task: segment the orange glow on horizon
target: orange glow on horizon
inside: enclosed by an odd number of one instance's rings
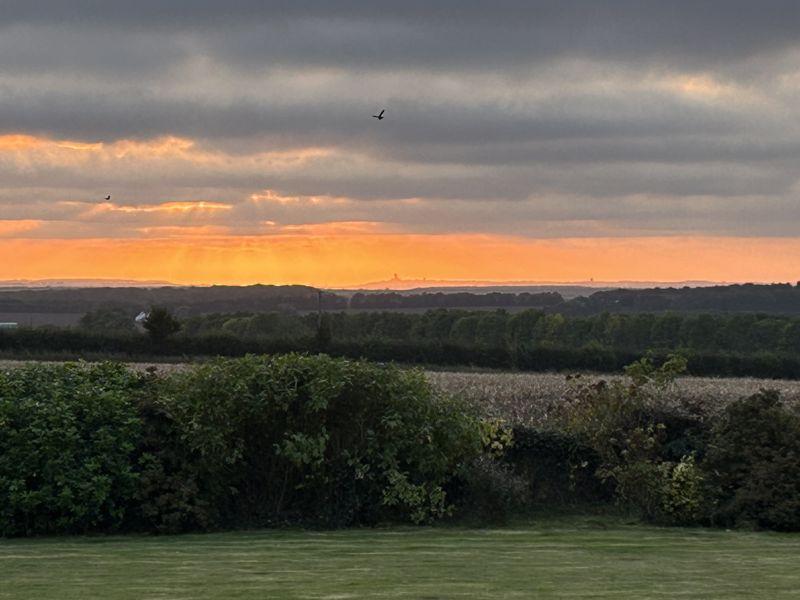
[[[720,281],[794,281],[800,278],[800,238],[776,238],[666,237],[658,238],[594,238],[537,240],[487,235],[424,235],[369,233],[347,233],[257,236],[225,236],[206,230],[210,235],[188,239],[164,237],[144,239],[78,239],[72,240],[0,239],[0,279],[97,278],[164,280],[182,284],[302,283],[332,287],[387,279],[394,271],[409,279],[520,281],[609,281],[632,280],[657,281],[703,280]]]

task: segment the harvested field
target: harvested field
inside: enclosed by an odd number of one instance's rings
[[[541,423],[547,419],[548,412],[568,394],[571,386],[565,375],[544,373],[476,373],[454,372],[429,372],[428,377],[437,388],[463,397],[479,405],[493,416],[504,418],[511,423],[532,425]],[[704,403],[713,410],[719,410],[732,401],[755,393],[762,389],[777,389],[787,403],[800,406],[800,381],[774,380],[747,378],[718,378],[684,377],[678,379],[673,389],[665,394],[664,402],[687,400]],[[620,378],[616,376],[582,375],[580,381],[587,382]]]

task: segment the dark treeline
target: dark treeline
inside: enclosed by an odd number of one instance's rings
[[[314,311],[321,305],[324,310],[389,310],[408,311],[438,308],[540,308],[546,312],[575,316],[587,316],[605,313],[676,312],[740,313],[745,312],[773,314],[800,315],[800,286],[787,284],[758,285],[746,284],[697,288],[624,289],[604,291],[566,300],[556,291],[511,293],[506,291],[413,293],[385,292],[359,292],[351,296],[339,293],[323,292],[308,286],[239,286],[127,288],[56,288],[0,291],[0,313],[79,313],[112,307],[135,313],[152,305],[160,305],[183,317],[221,312]]]
[[[563,298],[556,292],[534,293],[426,293],[405,295],[393,292],[381,293],[356,293],[351,297],[325,292],[306,286],[221,286],[201,287],[119,288],[41,289],[0,291],[0,313],[81,313],[109,307],[135,313],[153,305],[163,306],[183,317],[218,312],[285,310],[284,311],[314,311],[321,307],[326,310],[343,310],[349,308],[362,310],[451,308],[486,307],[492,308],[533,307],[554,307],[563,304]]]
[[[508,293],[492,292],[488,293],[454,292],[448,292],[405,294],[395,292],[375,293],[359,293],[353,295],[349,304],[349,308],[378,310],[385,309],[417,309],[491,307],[501,308],[522,307],[554,307],[562,304],[565,300],[558,292],[531,293],[527,292],[519,293]]]
[[[0,291],[0,313],[81,313],[111,307],[135,313],[154,305],[163,306],[180,315],[184,316],[224,311],[317,310],[319,303],[318,290],[307,286],[286,286],[254,285],[250,286],[171,287],[148,288],[136,287],[76,288],[58,288]],[[322,307],[328,309],[344,309],[348,299],[327,292],[322,294]]]
[[[782,284],[759,285],[755,284],[729,285],[725,286],[641,289],[622,289],[597,292],[587,297],[579,297],[565,303],[559,309],[566,314],[582,315],[597,314],[604,312],[653,312],[670,311],[693,312],[759,312],[775,314],[800,314],[800,281],[798,285]]]
[[[161,357],[239,356],[250,353],[319,352],[348,357],[452,367],[467,366],[538,371],[551,370],[588,370],[613,373],[649,350],[662,357],[677,350],[686,356],[691,374],[800,378],[800,318],[749,314],[605,314],[588,317],[568,317],[532,309],[513,313],[504,311],[475,311],[438,309],[421,313],[388,312],[330,313],[317,314],[265,313],[217,314],[185,318],[181,332],[157,343],[131,328],[128,314],[110,309],[86,314],[79,329],[25,328],[0,332],[0,351],[12,356],[114,356],[141,359]]]
[[[568,317],[532,309],[513,313],[502,311],[475,311],[438,309],[420,313],[373,312],[352,314],[340,312],[324,314],[334,340],[349,341],[386,340],[408,342],[435,342],[482,348],[516,348],[528,346],[579,348],[607,348],[638,353],[652,349],[742,353],[769,352],[800,353],[800,318],[759,314],[683,314],[673,313],[613,314],[607,313],[586,317]],[[299,315],[266,313],[262,314],[220,314],[194,317],[185,321],[185,330],[188,336],[225,333],[244,338],[298,339],[314,337],[318,322],[318,314]]]

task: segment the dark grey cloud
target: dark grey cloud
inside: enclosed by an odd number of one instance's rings
[[[278,137],[285,143],[310,144],[382,143],[388,146],[408,144],[517,143],[534,140],[541,141],[616,138],[637,138],[683,134],[723,135],[738,132],[752,123],[752,118],[712,107],[660,98],[652,94],[636,97],[566,96],[542,102],[533,102],[522,110],[514,110],[500,104],[487,102],[472,106],[458,104],[457,97],[438,103],[400,99],[392,102],[387,120],[377,128],[365,120],[376,107],[362,102],[350,106],[346,98],[297,96],[295,104],[271,103],[269,96],[259,100],[249,98],[221,101],[199,97],[164,98],[145,89],[128,86],[109,92],[38,90],[31,92],[0,84],[0,130],[22,130],[56,135],[116,139],[124,137],[147,137],[165,133],[203,138]]]
[[[476,56],[497,56],[507,59],[521,53],[524,61],[562,53],[601,53],[613,58],[651,56],[691,57],[700,62],[773,50],[795,42],[800,6],[791,0],[769,0],[757,3],[746,0],[704,0],[664,2],[660,0],[572,1],[499,0],[395,1],[248,1],[173,1],[75,0],[71,2],[8,0],[2,4],[4,25],[58,25],[180,31],[262,27],[279,35],[259,40],[225,36],[231,49],[249,49],[244,56],[267,52],[285,55],[292,62],[299,59],[329,61],[343,58],[397,61],[402,54],[408,60],[467,61]],[[296,36],[305,26],[308,36]],[[386,36],[396,26],[398,35]],[[373,48],[362,44],[372,40]]]
[[[154,73],[179,66],[192,53],[213,59],[225,67],[248,72],[265,66],[339,68],[362,70],[403,69],[450,71],[521,69],[561,59],[578,58],[663,68],[724,69],[762,55],[771,55],[797,45],[800,4],[790,1],[708,0],[704,1],[620,0],[605,3],[594,0],[528,1],[520,0],[478,1],[400,2],[377,0],[362,2],[302,2],[120,1],[36,1],[4,1],[0,26],[0,67],[9,73],[29,68],[44,71],[76,71],[126,76]]]
[[[37,213],[50,202],[65,220],[72,214],[59,200],[92,199],[95,187],[116,190],[132,204],[203,198],[244,205],[248,196],[269,189],[285,195],[347,197],[358,204],[332,210],[310,205],[281,210],[292,224],[330,219],[396,222],[415,230],[504,231],[529,235],[590,234],[601,224],[616,232],[764,232],[783,236],[796,215],[800,111],[797,107],[800,3],[785,1],[501,1],[311,2],[15,1],[0,2],[0,135],[23,133],[53,138],[106,143],[176,136],[197,142],[188,155],[97,157],[89,161],[51,149],[32,154],[0,148],[0,219]],[[264,152],[299,152],[305,148],[325,148],[331,156],[296,163],[254,159]],[[35,193],[37,209],[22,210],[22,198]],[[377,124],[369,115],[386,106],[387,119]],[[650,197],[662,210],[637,199]]]
[[[118,77],[145,76],[167,72],[190,57],[195,48],[189,38],[178,35],[170,36],[161,32],[135,31],[116,31],[105,28],[92,27],[85,23],[72,27],[54,23],[34,27],[27,25],[9,26],[0,20],[0,73],[6,75],[29,76],[33,74],[50,73],[87,77]]]

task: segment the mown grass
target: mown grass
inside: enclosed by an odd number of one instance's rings
[[[324,532],[274,531],[155,537],[112,537],[12,540],[0,540],[0,598],[29,599],[301,599],[391,598],[410,599],[540,598],[796,598],[800,585],[800,535],[636,526],[609,519],[556,519],[540,524],[493,529],[436,528],[402,528]]]

